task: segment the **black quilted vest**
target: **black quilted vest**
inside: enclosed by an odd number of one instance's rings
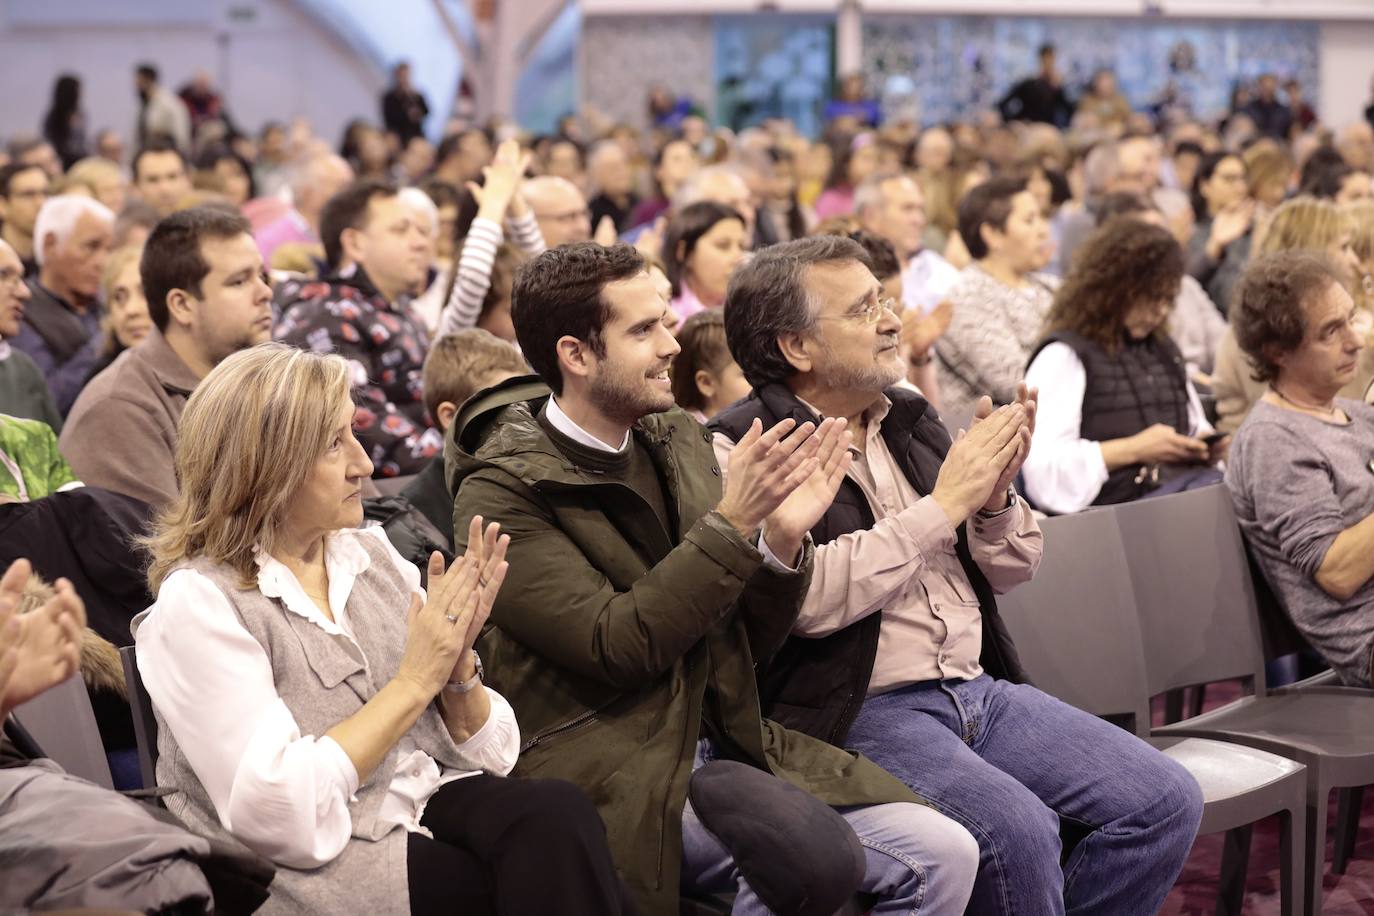
[[[1060,342],[1072,347],[1085,369],[1086,384],[1082,407],[1080,437],[1097,442],[1132,436],[1159,422],[1170,426],[1183,435],[1190,434],[1185,362],[1174,341],[1162,333],[1142,340],[1126,339],[1116,354],[1109,354],[1098,344],[1072,331],[1057,331],[1038,343],[1030,360],[1051,342]],[[1148,493],[1154,486],[1139,464],[1113,470],[1092,505],[1109,505],[1134,500]]]
[[[882,615],[880,610],[823,639],[791,636],[759,676],[764,715],[784,725],[841,746],[865,698],[875,660]],[[952,440],[933,409],[923,398],[905,389],[893,388],[885,392],[893,406],[882,422],[881,437],[909,482],[920,495],[930,494]],[[980,603],[983,635],[980,663],[990,676],[1018,682],[1027,681],[1007,630],[998,616],[994,594],[969,552],[965,525],[957,530],[956,553]],[[785,385],[775,384],[758,389],[717,416],[709,427],[739,442],[755,418],[761,419],[764,429],[790,416],[799,423],[818,419]],[[811,531],[814,542],[821,546],[847,533],[872,527],[876,519],[858,484],[846,477],[827,513]]]

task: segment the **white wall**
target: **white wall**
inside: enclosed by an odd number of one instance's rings
[[[38,129],[49,104],[52,82],[59,73],[71,71],[83,79],[83,106],[90,118],[90,133],[109,125],[129,137],[137,108],[132,72],[135,64],[146,59],[158,64],[164,84],[175,90],[197,69],[204,68],[219,82],[232,115],[245,130],[254,131],[266,120],[310,117],[320,135],[334,143],[348,119],[359,116],[380,120],[378,97],[387,77],[348,48],[336,35],[294,7],[290,0],[181,0],[194,11],[172,21],[122,20],[106,12],[103,18],[77,15],[90,6],[80,0],[42,0],[53,12],[48,16],[35,15],[30,8],[18,16],[14,8],[31,0],[12,0],[0,28],[0,84],[7,88],[0,96],[0,137]],[[107,10],[124,5],[105,0]]]
[[[1318,109],[1325,123],[1337,127],[1362,117],[1364,109],[1370,102],[1370,86],[1374,71],[1374,22],[1326,22],[1321,25],[1320,96]]]

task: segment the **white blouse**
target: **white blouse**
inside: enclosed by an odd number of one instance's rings
[[[304,735],[277,692],[269,658],[263,648],[239,621],[226,597],[210,579],[194,570],[182,568],[167,577],[136,638],[137,663],[147,691],[208,794],[223,826],[250,847],[273,861],[294,868],[314,868],[329,862],[343,850],[353,832],[348,803],[360,784],[356,769],[340,745],[328,736]],[[501,695],[486,687],[492,710],[486,723],[458,748],[482,769],[462,772],[441,767],[405,737],[398,744],[400,760],[378,815],[380,822],[427,834],[419,823],[428,799],[441,785],[482,771],[506,776],[516,763],[520,734],[513,710]],[[330,634],[356,642],[345,608],[355,580],[372,562],[360,538],[378,540],[411,589],[424,598],[417,569],[398,554],[380,527],[339,531],[327,539],[325,555],[333,623],[316,606],[287,567],[264,553],[259,556],[258,587],[264,595],[281,599],[287,611],[302,616]]]
[[[1099,442],[1081,438],[1082,403],[1086,387],[1086,371],[1076,352],[1066,343],[1056,342],[1043,347],[1031,363],[1025,375],[1026,386],[1039,388],[1035,429],[1030,450],[1022,469],[1027,495],[1034,504],[1049,512],[1064,514],[1080,511],[1090,506],[1109,477]],[[1199,438],[1215,431],[1206,418],[1192,381],[1185,379],[1187,389],[1189,434]]]

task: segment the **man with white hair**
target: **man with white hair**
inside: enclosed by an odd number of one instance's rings
[[[678,213],[691,204],[704,200],[712,201],[735,209],[745,220],[746,235],[755,242],[752,247],[759,248],[756,230],[757,210],[748,183],[732,165],[718,164],[701,169],[688,178],[677,191],[672,200],[672,212]]]
[[[565,244],[590,240],[592,229],[588,204],[581,191],[571,182],[561,177],[545,175],[530,179],[523,184],[521,192],[533,213],[548,249]]]
[[[279,246],[290,243],[320,246],[319,225],[321,212],[326,201],[336,193],[353,181],[354,173],[347,161],[335,154],[329,153],[314,156],[293,170],[289,184],[293,198],[293,208],[280,218],[265,225],[254,233],[264,263],[271,267],[273,254]]]
[[[25,311],[23,326],[13,345],[29,355],[43,372],[59,411],[66,414],[98,359],[96,341],[99,337],[100,315],[96,300],[104,267],[111,248],[115,216],[108,208],[91,198],[77,195],[64,195],[48,199],[40,210],[34,227],[35,253],[39,269],[37,278],[30,281],[31,299]]]

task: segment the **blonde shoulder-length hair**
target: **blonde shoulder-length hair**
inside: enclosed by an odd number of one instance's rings
[[[1323,251],[1353,230],[1354,221],[1333,202],[1306,195],[1302,195],[1286,201],[1276,208],[1255,238],[1254,257],[1283,251],[1300,250]]]
[[[154,595],[167,575],[178,565],[201,556],[230,567],[239,574],[241,586],[250,589],[255,581],[257,551],[270,553],[292,500],[330,441],[341,409],[351,396],[347,363],[339,356],[318,354],[270,342],[235,353],[216,366],[197,386],[180,418],[175,463],[180,493],[155,519],[151,533],[144,541],[152,556],[147,578]]]

